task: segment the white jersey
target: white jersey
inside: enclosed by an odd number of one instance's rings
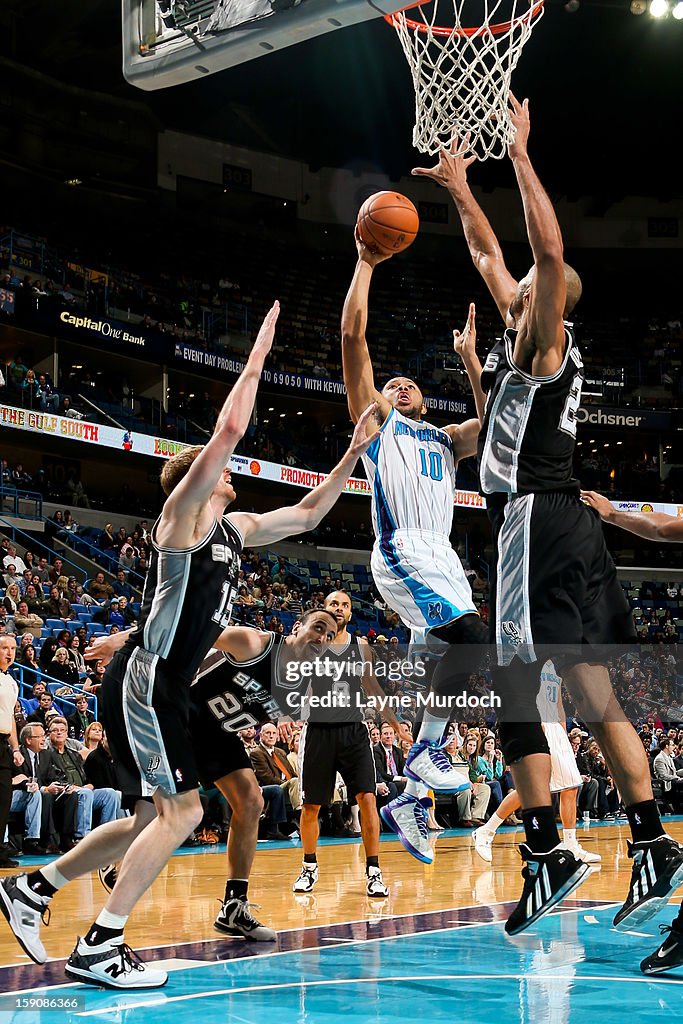
[[[463,615],[475,612],[470,585],[449,539],[453,518],[456,466],[451,439],[446,432],[424,421],[412,421],[392,408],[378,436],[362,457],[372,492],[372,519],[376,539],[370,561],[375,585],[386,602],[412,631],[413,642],[422,642],[425,632],[453,621]]]
[[[561,678],[557,675],[552,661],[548,661],[544,664],[541,674],[541,680],[539,692],[537,699],[537,706],[542,723],[559,723],[560,719],[558,704],[561,692]]]
[[[571,745],[567,736],[565,723],[560,716],[559,706],[561,691],[561,678],[557,675],[552,661],[547,661],[543,666],[539,691],[537,698],[537,706],[550,751],[551,768],[550,791],[555,792],[577,788],[582,785],[582,780]]]
[[[451,439],[445,431],[422,420],[414,421],[392,409],[382,427],[380,434],[362,457],[372,492],[372,517],[375,536],[379,541],[397,530],[423,531],[449,537],[453,520],[456,466]]]

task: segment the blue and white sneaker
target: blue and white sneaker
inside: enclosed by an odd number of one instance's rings
[[[417,859],[425,863],[432,863],[434,859],[434,852],[429,840],[427,824],[427,809],[432,806],[432,800],[427,797],[419,800],[411,795],[404,793],[381,808],[380,813],[383,820],[397,835],[404,848]]]
[[[450,741],[447,736],[443,741],[418,741],[413,744],[406,759],[404,771],[405,776],[415,781],[420,782],[436,792],[456,793],[470,788],[470,781],[463,773],[455,768],[443,752],[443,747]]]

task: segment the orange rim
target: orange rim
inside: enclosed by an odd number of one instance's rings
[[[486,26],[462,27],[427,26],[426,22],[404,17],[405,24],[411,29],[425,33],[429,31],[438,36],[450,36],[454,34],[463,37],[470,38],[487,31],[494,35],[499,35],[504,33],[524,22],[532,19],[539,13],[543,6],[545,0],[537,0],[533,7],[523,15],[508,21]],[[422,5],[419,3],[412,3],[391,14],[384,15],[385,20],[394,27],[399,27],[398,14]]]

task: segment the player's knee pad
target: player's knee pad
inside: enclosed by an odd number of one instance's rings
[[[433,636],[451,645],[482,645],[488,643],[489,633],[487,626],[483,623],[478,614],[473,612],[462,615],[457,619],[443,626],[431,630],[427,637]]]
[[[432,677],[432,691],[440,696],[455,696],[461,692],[468,676],[479,672],[483,666],[487,650],[488,632],[478,615],[468,614],[451,623],[430,632],[436,637],[449,645],[445,650],[441,647]]]
[[[541,753],[549,755],[549,749],[545,734],[541,726],[540,721],[524,722],[499,721],[498,728],[502,751],[506,762],[512,765],[528,755]]]

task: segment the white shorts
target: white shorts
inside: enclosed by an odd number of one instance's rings
[[[376,587],[390,608],[396,611],[405,625],[413,631],[413,641],[417,642],[431,629],[447,624],[466,614],[476,612],[471,589],[460,561],[445,535],[421,531],[396,530],[389,538],[374,543],[371,559],[371,570]]]
[[[565,729],[560,722],[545,722],[543,727],[550,750],[551,764],[551,772],[550,789],[553,793],[580,787],[583,782],[577,766],[575,757]]]

